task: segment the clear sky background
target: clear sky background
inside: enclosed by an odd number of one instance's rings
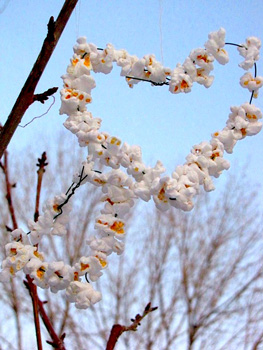
[[[152,52],[166,66],[174,68],[178,62],[182,63],[193,48],[203,47],[209,32],[217,30],[223,26],[226,30],[226,42],[244,43],[247,36],[255,35],[263,39],[263,0],[195,1],[159,0],[120,0],[116,1],[81,0],[72,15],[35,92],[40,93],[54,86],[62,86],[61,75],[65,73],[72,54],[72,48],[78,36],[86,36],[88,41],[102,48],[109,42],[117,48],[125,48],[130,53],[141,57]],[[210,140],[211,133],[224,127],[231,105],[239,105],[249,100],[250,94],[239,85],[239,78],[246,72],[237,66],[242,60],[235,47],[227,47],[230,58],[229,65],[221,66],[215,63],[215,81],[211,88],[207,89],[197,84],[194,85],[191,93],[174,95],[169,92],[167,87],[153,87],[149,84],[141,82],[132,89],[128,88],[124,78],[119,76],[120,68],[116,66],[110,75],[95,74],[97,88],[93,90],[93,102],[88,108],[94,115],[103,119],[102,130],[119,137],[130,144],[139,144],[142,148],[145,163],[153,166],[159,158],[169,172],[173,171],[176,165],[184,163],[185,156],[189,153],[191,146],[204,140]],[[1,52],[0,74],[1,78],[1,104],[0,123],[4,123],[25,81],[39,52],[46,34],[47,22],[52,15],[56,18],[63,4],[63,0],[0,0]],[[22,157],[25,148],[28,144],[38,157],[44,149],[44,143],[55,144],[57,140],[56,135],[62,131],[70,141],[77,143],[77,139],[66,130],[62,124],[66,116],[59,116],[60,96],[58,92],[55,96],[56,101],[49,113],[23,129],[19,127],[10,145],[10,152],[16,152]],[[233,154],[227,157],[233,165],[248,163],[248,175],[252,182],[261,184],[263,179],[263,132],[238,142]],[[44,104],[36,103],[29,108],[22,122],[24,124],[47,110],[52,100]],[[263,110],[263,91],[254,103]],[[258,74],[263,76],[263,57],[258,64]]]

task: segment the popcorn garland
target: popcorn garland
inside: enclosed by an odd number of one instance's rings
[[[258,97],[258,90],[263,84],[263,77],[258,77],[255,62],[259,59],[260,39],[250,36],[243,45],[229,44],[237,46],[240,54],[245,59],[239,66],[246,70],[255,67],[255,76],[248,72],[240,78],[240,85],[252,93],[250,102],[237,107],[231,107],[231,112],[224,128],[214,133],[210,142],[205,141],[193,146],[191,152],[186,158],[185,164],[177,166],[171,176],[161,176],[166,170],[158,160],[154,168],[147,167],[143,162],[140,147],[122,143],[120,139],[105,132],[100,132],[101,119],[95,118],[86,110],[86,105],[92,102],[91,91],[96,86],[95,81],[90,72],[109,74],[115,61],[121,68],[121,76],[125,77],[130,88],[141,81],[147,81],[154,85],[168,85],[171,93],[190,92],[195,81],[207,88],[213,83],[214,77],[210,75],[215,59],[221,64],[226,64],[229,59],[225,48],[225,31],[222,27],[216,32],[210,33],[204,48],[193,49],[182,65],[178,63],[174,70],[164,67],[156,60],[154,55],[147,55],[140,59],[131,55],[125,50],[117,50],[109,43],[104,50],[98,48],[93,44],[88,44],[84,37],[78,39],[74,49],[74,54],[66,73],[63,77],[64,85],[61,94],[62,105],[59,112],[69,116],[63,125],[78,137],[79,146],[88,148],[88,155],[80,173],[74,176],[72,186],[65,195],[63,194],[46,203],[43,208],[43,215],[39,217],[38,222],[29,221],[30,239],[20,228],[11,233],[11,242],[6,245],[6,258],[3,262],[0,280],[6,283],[19,269],[30,275],[36,285],[42,288],[49,288],[55,293],[66,288],[66,296],[70,302],[74,302],[77,308],[87,308],[101,299],[101,293],[94,290],[91,284],[81,282],[82,275],[94,282],[102,275],[102,271],[107,265],[107,257],[113,252],[120,254],[124,251],[125,217],[138,197],[147,202],[152,198],[159,210],[168,210],[170,206],[187,211],[193,208],[193,197],[198,193],[201,185],[207,191],[215,190],[211,177],[217,177],[231,165],[223,157],[224,151],[231,153],[238,140],[257,134],[263,126],[258,120],[263,117],[260,109],[251,104],[252,98]],[[89,238],[88,243],[90,251],[88,257],[82,257],[72,267],[61,261],[48,263],[44,261],[44,255],[38,251],[36,245],[40,242],[43,235],[49,234],[62,236],[66,234],[66,226],[69,221],[71,206],[68,201],[78,187],[87,182],[91,183],[102,188],[103,195],[102,200],[105,204],[100,216],[96,218],[95,227],[98,235]],[[98,162],[113,169],[104,174],[95,169]],[[126,169],[127,173],[120,170],[120,166]]]

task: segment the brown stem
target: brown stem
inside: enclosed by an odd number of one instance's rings
[[[70,308],[69,301],[67,300],[65,300],[65,306],[63,318],[62,317],[61,323],[58,334],[60,335],[64,333],[64,329],[66,325],[69,315]]]
[[[0,162],[0,166],[2,169],[4,173],[5,178],[6,190],[6,197],[8,204],[9,211],[11,218],[13,226],[13,230],[17,229],[18,227],[17,223],[14,209],[12,200],[11,191],[12,187],[15,187],[15,185],[11,185],[9,178],[8,163],[8,153],[6,150],[4,153],[4,163]]]
[[[262,344],[263,336],[263,332],[260,333],[260,334],[253,345],[251,349],[252,350],[257,350],[259,345]]]
[[[39,168],[37,172],[38,176],[37,184],[36,199],[35,209],[34,218],[35,223],[38,219],[39,215],[39,211],[40,195],[42,182],[44,171],[45,173],[45,166],[47,166],[49,164],[45,161],[47,160],[46,153],[47,152],[43,152],[41,158],[38,158],[38,163],[36,164]]]
[[[8,158],[8,153],[6,150],[4,153],[4,163],[0,162],[0,166],[4,172],[6,188],[6,197],[8,205],[8,207],[12,222],[12,230],[10,227],[10,231],[12,231],[18,228],[17,222],[16,219],[14,207],[13,208],[12,195],[11,190],[15,185],[12,186],[9,179]],[[11,279],[11,290],[12,302],[12,306],[15,316],[17,332],[17,342],[18,350],[22,350],[22,338],[21,329],[20,314],[19,299],[17,296],[15,285],[13,279]]]
[[[120,336],[124,331],[125,326],[120,325],[118,324],[114,324],[111,330],[110,336],[108,340],[106,350],[113,350]]]
[[[66,350],[66,348],[64,346],[63,341],[65,337],[65,333],[64,335],[63,333],[60,339],[59,337],[55,331],[47,315],[43,306],[44,303],[39,299],[38,298],[38,302],[39,312],[43,322],[52,340],[52,343],[51,341],[47,341],[48,344],[52,345],[55,349],[62,350]]]
[[[0,132],[0,160],[24,114],[30,105],[34,102],[35,98],[34,92],[42,74],[56,46],[68,20],[78,1],[79,0],[66,0],[60,12],[56,21],[51,17],[48,24],[48,32],[38,57],[22,89],[4,126]]]
[[[43,306],[45,302],[41,301],[37,295],[36,297],[39,314],[52,340],[53,341],[47,341],[48,344],[52,345],[55,349],[60,350],[66,350],[63,343],[63,339],[65,338],[65,335],[62,335],[60,339],[58,335],[57,335],[55,331]],[[31,295],[31,291],[35,285],[33,284],[33,280],[28,276],[27,275],[27,279],[24,283]]]
[[[31,279],[29,275],[27,275],[27,281],[31,283],[28,284],[28,288],[32,300],[34,319],[36,335],[37,340],[38,350],[42,350],[42,346],[41,333],[39,317],[38,302],[39,300],[37,292],[37,286],[33,284],[33,280]],[[45,151],[44,153],[43,151],[42,157],[38,159],[38,163],[36,164],[39,168],[37,172],[38,176],[37,186],[36,197],[36,201],[34,217],[34,221],[37,222],[39,215],[39,207],[40,197],[41,187],[44,171],[45,173],[45,166],[49,165],[46,161],[47,160]]]
[[[146,306],[142,315],[138,314],[135,317],[135,319],[131,319],[132,323],[130,326],[125,326],[117,324],[113,325],[112,329],[111,330],[110,336],[107,343],[106,350],[112,350],[114,349],[119,337],[120,337],[122,333],[129,331],[136,331],[141,321],[145,316],[154,311],[158,308],[156,307],[151,308],[151,303],[148,303]]]
[[[15,283],[13,278],[10,282],[11,284],[11,289],[12,303],[12,307],[15,314],[15,318],[17,333],[17,348],[18,350],[22,350],[22,333],[20,317],[20,308],[19,297],[17,296]]]
[[[39,94],[35,94],[34,97],[34,101],[38,101],[42,103],[42,104],[51,96],[58,90],[58,87],[55,87],[51,88],[47,90],[43,93]]]
[[[38,345],[40,350],[42,349],[39,316],[40,315],[45,326],[52,339],[52,342],[48,341],[46,342],[51,345],[55,348],[61,350],[65,350],[63,343],[64,335],[60,339],[57,335],[45,310],[43,306],[44,303],[39,299],[37,292],[37,287],[33,283],[33,278],[32,280],[28,274],[27,277],[27,281],[23,281],[29,291],[30,295],[32,299],[34,315],[35,325]],[[41,188],[43,177],[45,171],[45,167],[48,165],[47,161],[46,152],[43,152],[41,158],[38,158],[38,163],[36,164],[39,168],[37,172],[38,176],[36,196],[36,200],[34,217],[34,221],[37,222],[39,215],[39,208]]]
[[[44,348],[42,347],[41,332],[40,325],[38,307],[38,300],[37,289],[36,285],[33,284],[33,279],[28,275],[26,275],[27,281],[28,282],[24,281],[24,282],[29,291],[32,301],[33,309],[34,321],[36,333],[37,342],[38,350],[42,350]]]

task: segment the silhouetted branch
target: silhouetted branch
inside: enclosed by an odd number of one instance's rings
[[[5,179],[6,191],[6,199],[8,203],[8,207],[12,222],[12,226],[13,226],[11,230],[12,231],[18,228],[15,212],[12,199],[11,190],[13,188],[17,185],[15,184],[11,184],[9,179],[8,162],[8,153],[6,150],[4,153],[4,162],[1,162],[0,160],[0,167],[2,168],[4,175]]]
[[[45,166],[47,166],[49,164],[45,161],[47,160],[46,153],[47,152],[43,152],[41,158],[38,158],[38,163],[36,164],[39,168],[37,172],[38,176],[37,186],[36,201],[35,208],[34,219],[35,223],[38,219],[39,213],[39,209],[40,195],[42,182],[44,171],[45,173]]]
[[[43,93],[39,94],[35,94],[34,97],[34,101],[38,101],[42,103],[43,103],[51,96],[55,93],[57,92],[58,88],[59,87],[55,87],[51,88],[47,90]]]
[[[51,345],[55,348],[59,350],[67,350],[64,346],[63,341],[65,337],[65,334],[62,335],[60,339],[58,335],[57,335],[45,311],[43,304],[46,303],[41,301],[37,295],[37,303],[39,315],[40,315],[43,322],[49,334],[52,339],[52,341],[46,341],[47,343]],[[28,290],[32,299],[32,294],[31,294],[35,286],[33,283],[33,280],[29,277],[31,276],[27,276],[27,281],[23,281]]]
[[[108,340],[106,350],[112,350],[114,349],[119,337],[120,337],[122,333],[129,331],[136,331],[141,321],[145,316],[154,311],[159,307],[151,307],[151,303],[149,302],[146,306],[142,315],[138,314],[135,317],[135,319],[131,319],[132,323],[130,326],[125,326],[117,324],[113,325],[110,336]]]
[[[65,2],[56,21],[51,17],[48,24],[48,32],[38,57],[22,89],[5,124],[0,133],[0,160],[15,131],[28,107],[36,100],[35,97],[34,92],[42,74],[43,73],[50,58],[56,46],[68,20],[78,1],[79,0],[65,0]],[[43,99],[43,93],[41,98]]]
[[[24,283],[28,290],[32,301],[33,310],[34,320],[36,335],[38,350],[42,350],[43,349],[42,344],[41,333],[39,316],[38,303],[39,298],[38,297],[37,291],[37,287],[34,283],[33,285],[33,279],[28,275],[26,275],[27,281],[24,281]]]

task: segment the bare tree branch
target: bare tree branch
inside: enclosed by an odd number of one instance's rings
[[[131,319],[132,323],[130,326],[125,326],[117,324],[113,325],[107,345],[106,350],[112,350],[114,349],[119,337],[120,337],[123,332],[132,331],[136,331],[141,321],[145,316],[154,311],[159,307],[151,307],[151,303],[148,303],[146,306],[142,315],[138,314],[135,317],[135,319]]]
[[[51,88],[47,90],[43,93],[39,94],[35,94],[34,97],[34,101],[38,101],[42,103],[42,104],[51,96],[55,93],[56,93],[58,89],[57,87],[52,87],[54,88]]]
[[[41,335],[40,324],[38,308],[38,301],[37,286],[33,284],[33,280],[31,279],[29,275],[26,276],[27,280],[28,281],[24,281],[24,283],[28,290],[31,298],[32,300],[33,310],[35,329],[37,342],[38,350],[42,350],[43,349],[42,344],[42,339]]]
[[[39,209],[40,195],[42,182],[44,171],[45,173],[45,167],[49,164],[45,161],[47,160],[46,153],[47,152],[43,152],[41,158],[38,158],[38,163],[36,164],[39,168],[37,172],[38,176],[37,186],[36,197],[36,203],[35,208],[34,219],[35,223],[38,219],[39,215]]]
[[[33,291],[34,287],[37,287],[33,284],[33,280],[28,276],[27,277],[27,281],[24,281],[25,286],[26,286],[30,293],[33,302],[34,301],[36,300],[37,302],[37,306],[39,313],[46,328],[52,339],[52,343],[51,341],[47,341],[47,343],[59,350],[66,350],[64,346],[63,341],[65,337],[65,333],[60,339],[57,335],[47,315],[43,306],[44,302],[43,302],[39,299],[37,295],[36,294],[36,298],[33,300],[33,296],[31,293],[35,291]]]
[[[4,162],[3,164],[0,160],[0,166],[2,169],[4,173],[5,178],[6,190],[6,199],[8,203],[8,207],[12,222],[13,227],[12,230],[14,230],[18,228],[15,212],[12,199],[11,191],[12,187],[15,187],[15,184],[12,185],[10,182],[9,178],[8,159],[8,153],[6,150],[4,153]]]
[[[56,21],[51,17],[48,24],[48,32],[38,57],[22,89],[5,124],[0,132],[0,160],[22,118],[28,108],[35,100],[39,100],[43,103],[46,97],[50,94],[50,91],[39,95],[34,95],[34,92],[42,74],[55,48],[68,20],[78,1],[79,0],[66,0],[60,12]],[[51,92],[54,93],[52,88]]]

